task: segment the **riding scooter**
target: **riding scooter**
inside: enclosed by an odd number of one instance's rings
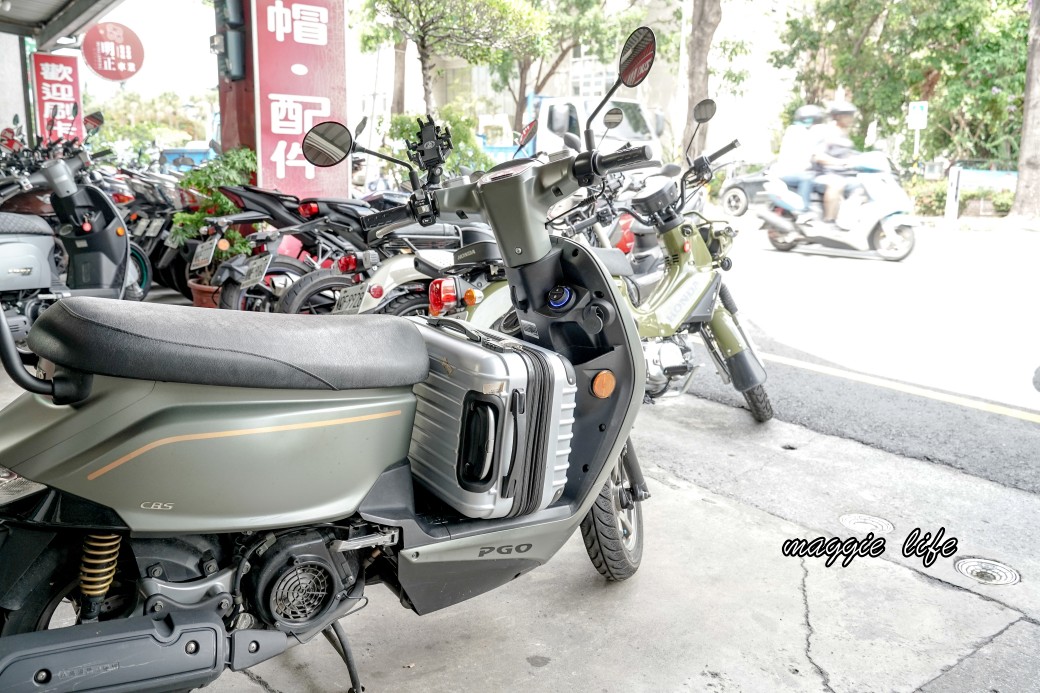
[[[426,191],[412,168],[413,192],[407,205],[364,217],[366,231],[476,214],[488,219],[500,246],[507,249],[506,271],[525,334],[520,341],[459,322],[367,315],[330,319],[70,298],[45,311],[33,328],[28,343],[45,362],[45,380],[21,368],[8,330],[0,330],[0,356],[11,379],[29,391],[0,412],[0,691],[165,691],[205,686],[227,669],[244,670],[324,633],[345,663],[355,692],[364,690],[341,618],[360,606],[367,585],[384,584],[418,615],[446,608],[505,584],[548,561],[581,526],[592,564],[609,579],[625,579],[638,569],[642,553],[641,504],[649,495],[628,437],[641,403],[644,365],[635,325],[610,275],[586,246],[547,234],[541,220],[552,203],[618,168],[648,160],[649,146],[630,150],[508,162],[468,184]],[[317,123],[304,137],[303,154],[314,165],[335,165],[353,154],[353,137],[343,124]],[[641,83],[654,59],[653,31],[641,27],[625,43],[616,88]]]
[[[822,222],[822,211],[819,207],[810,215],[802,214],[803,200],[777,177],[767,180],[765,187],[768,197],[766,208],[758,211],[772,247],[787,252],[800,245],[817,245],[839,249],[875,253],[886,261],[902,261],[914,248],[916,221],[912,216],[912,203],[892,171],[887,157],[883,152],[873,151],[854,155],[845,160],[847,179],[844,196],[834,223]]]

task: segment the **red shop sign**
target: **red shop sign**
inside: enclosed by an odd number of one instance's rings
[[[301,197],[347,197],[349,193],[350,164],[327,168],[313,167],[302,155],[302,137],[312,125],[329,120],[344,122],[346,114],[344,9],[342,0],[308,0],[304,2],[289,0],[253,0],[252,9],[253,24],[257,136],[258,185]]]
[[[32,56],[37,118],[37,131],[45,140],[78,138],[82,141],[85,135],[82,120],[82,113],[73,116],[73,106],[78,104],[80,111],[82,107],[80,96],[80,85],[78,71],[78,58],[74,56],[53,55],[44,53],[34,53]],[[53,113],[54,117],[53,128],[47,128]]]
[[[100,77],[114,81],[124,81],[140,72],[144,57],[144,49],[139,37],[129,28],[121,24],[110,22],[104,22],[94,25],[85,33],[82,43],[82,54],[87,65]]]

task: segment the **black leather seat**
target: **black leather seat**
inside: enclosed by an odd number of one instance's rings
[[[182,383],[262,388],[338,390],[408,386],[424,381],[428,374],[428,352],[418,329],[405,318],[375,315],[318,317],[298,315],[263,314],[78,297],[63,299],[48,309],[33,323],[28,342],[33,351],[43,358],[75,370],[109,376]]]
[[[38,216],[25,214],[17,214],[0,212],[0,234],[21,235],[53,235],[53,231],[49,224],[42,218]]]

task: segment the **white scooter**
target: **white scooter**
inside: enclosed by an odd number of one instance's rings
[[[911,217],[912,203],[892,173],[886,155],[882,152],[865,152],[845,160],[849,173],[845,196],[841,203],[835,223],[830,224],[820,221],[822,209],[815,209],[810,221],[798,220],[804,217],[801,197],[778,178],[766,182],[767,208],[758,212],[768,233],[770,243],[779,251],[789,251],[798,245],[807,244],[857,251],[872,251],[887,261],[902,261],[914,248],[916,220]]]

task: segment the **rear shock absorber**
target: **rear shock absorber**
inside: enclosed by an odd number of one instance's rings
[[[102,603],[115,577],[121,542],[121,536],[112,534],[103,535],[91,534],[84,537],[80,574],[80,589],[83,599],[80,616],[82,622],[96,621],[100,615]]]

